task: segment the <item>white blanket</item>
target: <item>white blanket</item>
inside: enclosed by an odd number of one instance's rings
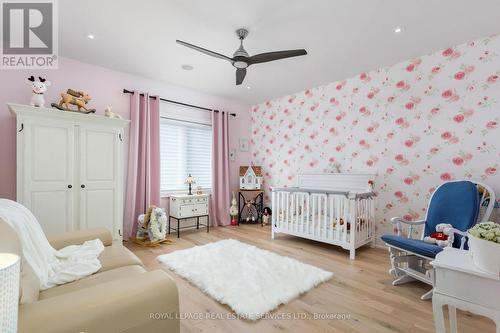
[[[62,284],[77,280],[97,272],[101,267],[98,257],[104,249],[104,247],[100,239],[91,240],[86,242],[82,245],[72,245],[64,248],[58,251],[51,246],[46,237],[39,223],[33,214],[25,207],[17,202],[6,199],[0,199],[0,217],[14,229],[20,239],[25,260],[30,264],[40,281],[40,289],[43,290]]]

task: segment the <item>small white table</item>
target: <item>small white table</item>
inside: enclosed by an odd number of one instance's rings
[[[452,333],[457,332],[456,313],[456,308],[468,311],[491,318],[496,323],[496,332],[500,333],[500,276],[493,275],[480,270],[473,264],[470,252],[453,248],[446,248],[436,256],[435,260],[431,262],[435,270],[434,274],[433,309],[435,324],[437,333],[445,333],[445,328],[443,310],[443,305],[448,304],[450,324],[450,329]]]
[[[209,231],[209,194],[196,194],[190,195],[184,194],[182,195],[174,195],[170,196],[169,209],[168,232],[170,234],[171,229],[176,230],[178,239],[180,236],[180,229],[191,228],[196,227],[198,230],[200,226],[206,226],[207,233]],[[180,226],[180,220],[196,219],[196,225]],[[177,220],[177,228],[172,227],[171,223],[171,219]],[[199,223],[202,216],[206,219],[206,224]]]

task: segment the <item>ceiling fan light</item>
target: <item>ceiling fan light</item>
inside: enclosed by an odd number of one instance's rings
[[[235,61],[233,65],[235,66],[233,67],[239,68],[241,69],[249,67],[247,66],[249,65],[245,62],[241,61]]]

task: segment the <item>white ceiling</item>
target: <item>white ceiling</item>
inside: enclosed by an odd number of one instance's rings
[[[251,0],[105,0],[59,0],[60,34],[60,55],[98,65],[151,78],[251,104],[341,79],[470,40],[500,32],[500,1],[495,0]],[[309,52],[307,56],[251,66],[242,86],[235,86],[235,70],[228,62],[202,54],[176,44],[174,40],[179,39],[231,56],[240,44],[233,30],[245,26],[251,31],[244,44],[250,54],[289,49],[304,48]],[[194,70],[188,72],[180,68],[184,64],[194,65]],[[401,34],[392,33],[398,25],[405,29]],[[87,38],[89,33],[96,35],[94,41]]]

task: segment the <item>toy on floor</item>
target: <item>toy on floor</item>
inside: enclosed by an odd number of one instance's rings
[[[33,75],[29,77],[27,82],[30,86],[32,90],[33,94],[31,98],[30,105],[30,106],[39,107],[44,107],[45,105],[44,93],[47,91],[47,87],[51,85],[51,83],[45,79],[41,77],[37,78],[39,79],[37,82]]]
[[[146,214],[139,215],[138,220],[137,230],[136,237],[131,239],[136,243],[145,246],[158,246],[163,243],[170,242],[172,241],[166,239],[167,225],[167,217],[164,209],[154,206],[150,206]]]
[[[231,221],[231,225],[233,226],[238,225],[238,212],[237,201],[235,196],[235,192],[232,192],[232,197],[230,211]]]
[[[269,224],[269,223],[272,213],[271,209],[269,207],[265,207],[263,210],[262,217],[262,226]]]
[[[105,109],[104,113],[105,117],[118,119],[122,119],[122,116],[119,114],[112,111],[112,107],[111,106],[107,106]]]
[[[454,233],[452,232],[447,232],[454,227],[450,224],[446,224],[442,223],[436,225],[436,231],[431,233],[429,236],[424,237],[424,242],[430,243],[432,244],[436,244],[441,247],[446,247],[452,244],[454,240]]]

